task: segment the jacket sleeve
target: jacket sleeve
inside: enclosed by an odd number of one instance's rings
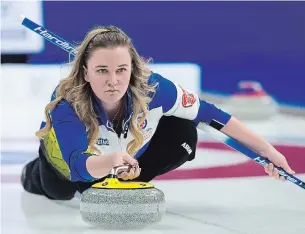
[[[198,95],[163,77],[159,74],[153,73],[151,78],[151,82],[158,82],[157,90],[153,98],[152,103],[152,107],[162,106],[163,114],[166,116],[175,116],[181,118],[192,120],[197,126],[201,122],[208,124],[210,124],[214,121],[218,122],[225,126],[231,117],[231,115],[223,111],[212,104],[200,99]]]
[[[86,161],[90,155],[86,153],[88,149],[88,141],[87,137],[86,128],[84,124],[79,119],[71,105],[67,101],[63,100],[57,104],[57,105],[51,112],[52,125],[55,135],[60,152],[63,159],[69,167],[70,171],[70,181],[91,181],[95,179],[88,172],[86,168]]]

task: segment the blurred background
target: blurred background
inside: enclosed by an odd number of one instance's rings
[[[19,155],[27,153],[34,155],[37,151],[37,140],[34,135],[44,117],[43,110],[59,80],[64,77],[64,64],[69,61],[69,54],[18,23],[18,16],[22,14],[52,32],[70,42],[80,42],[91,28],[97,25],[115,25],[123,29],[132,39],[140,55],[147,58],[151,57],[154,61],[150,65],[153,70],[197,93],[204,99],[213,103],[243,120],[254,130],[272,141],[284,140],[303,142],[305,129],[305,2],[148,2],[83,2],[27,1],[17,2],[3,1],[1,5],[1,146],[3,155]]]
[[[24,164],[38,155],[38,139],[34,136],[44,118],[44,108],[58,82],[67,75],[69,54],[22,25],[17,20],[21,14],[71,43],[82,41],[86,33],[96,25],[115,25],[123,29],[132,39],[140,55],[154,60],[149,66],[152,70],[196,93],[204,99],[238,117],[253,131],[266,139],[285,155],[291,167],[304,182],[305,174],[305,2],[280,1],[190,2],[159,2],[47,1],[1,1],[1,164],[1,195],[5,202],[1,203],[2,223],[1,228],[5,234],[26,233],[52,233],[59,229],[61,234],[97,233],[101,231],[84,227],[79,216],[79,203],[68,208],[38,196],[24,192],[20,184],[20,176]],[[283,184],[268,177],[262,167],[243,155],[231,149],[202,131],[198,130],[199,137],[196,159],[169,173],[158,177],[153,183],[166,194],[168,212],[163,222],[152,229],[142,231],[146,233],[188,233],[199,228],[207,233],[282,233],[296,234],[304,233],[304,194],[298,187],[290,183]]]

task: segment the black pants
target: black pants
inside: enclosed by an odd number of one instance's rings
[[[157,176],[164,174],[179,167],[187,161],[190,161],[194,159],[196,151],[197,137],[197,131],[195,126],[191,121],[173,117],[162,117],[150,144],[142,156],[138,159],[139,165],[141,169],[141,173],[139,177],[134,180],[139,181],[148,182]],[[69,200],[73,198],[76,191],[82,192],[96,183],[104,180],[104,178],[90,182],[72,182],[61,178],[47,161],[43,155],[42,157],[40,151],[40,156],[26,165],[23,170],[21,180],[23,186],[25,190],[31,193],[43,195],[50,199],[61,200]]]

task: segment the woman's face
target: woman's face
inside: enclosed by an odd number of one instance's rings
[[[85,80],[90,83],[92,89],[96,96],[100,99],[102,103],[106,104],[110,104],[118,102],[124,95],[128,88],[130,80],[131,74],[131,57],[129,52],[128,47],[117,47],[115,48],[98,48],[94,50],[91,54],[87,63],[87,69],[85,69]]]

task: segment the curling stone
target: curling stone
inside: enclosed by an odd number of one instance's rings
[[[222,109],[226,111],[240,119],[245,120],[264,120],[272,118],[277,115],[278,111],[278,105],[275,99],[266,92],[263,87],[262,84],[256,81],[240,81],[238,84],[239,91],[233,94],[226,102],[221,105]]]
[[[152,184],[143,182],[122,182],[118,180],[117,176],[119,172],[130,170],[130,166],[121,166],[112,169],[107,177],[104,181],[95,184],[90,188],[83,192],[81,196],[80,211],[83,221],[93,226],[110,229],[119,229],[142,228],[160,221],[165,213],[165,197],[163,192],[156,188]]]

